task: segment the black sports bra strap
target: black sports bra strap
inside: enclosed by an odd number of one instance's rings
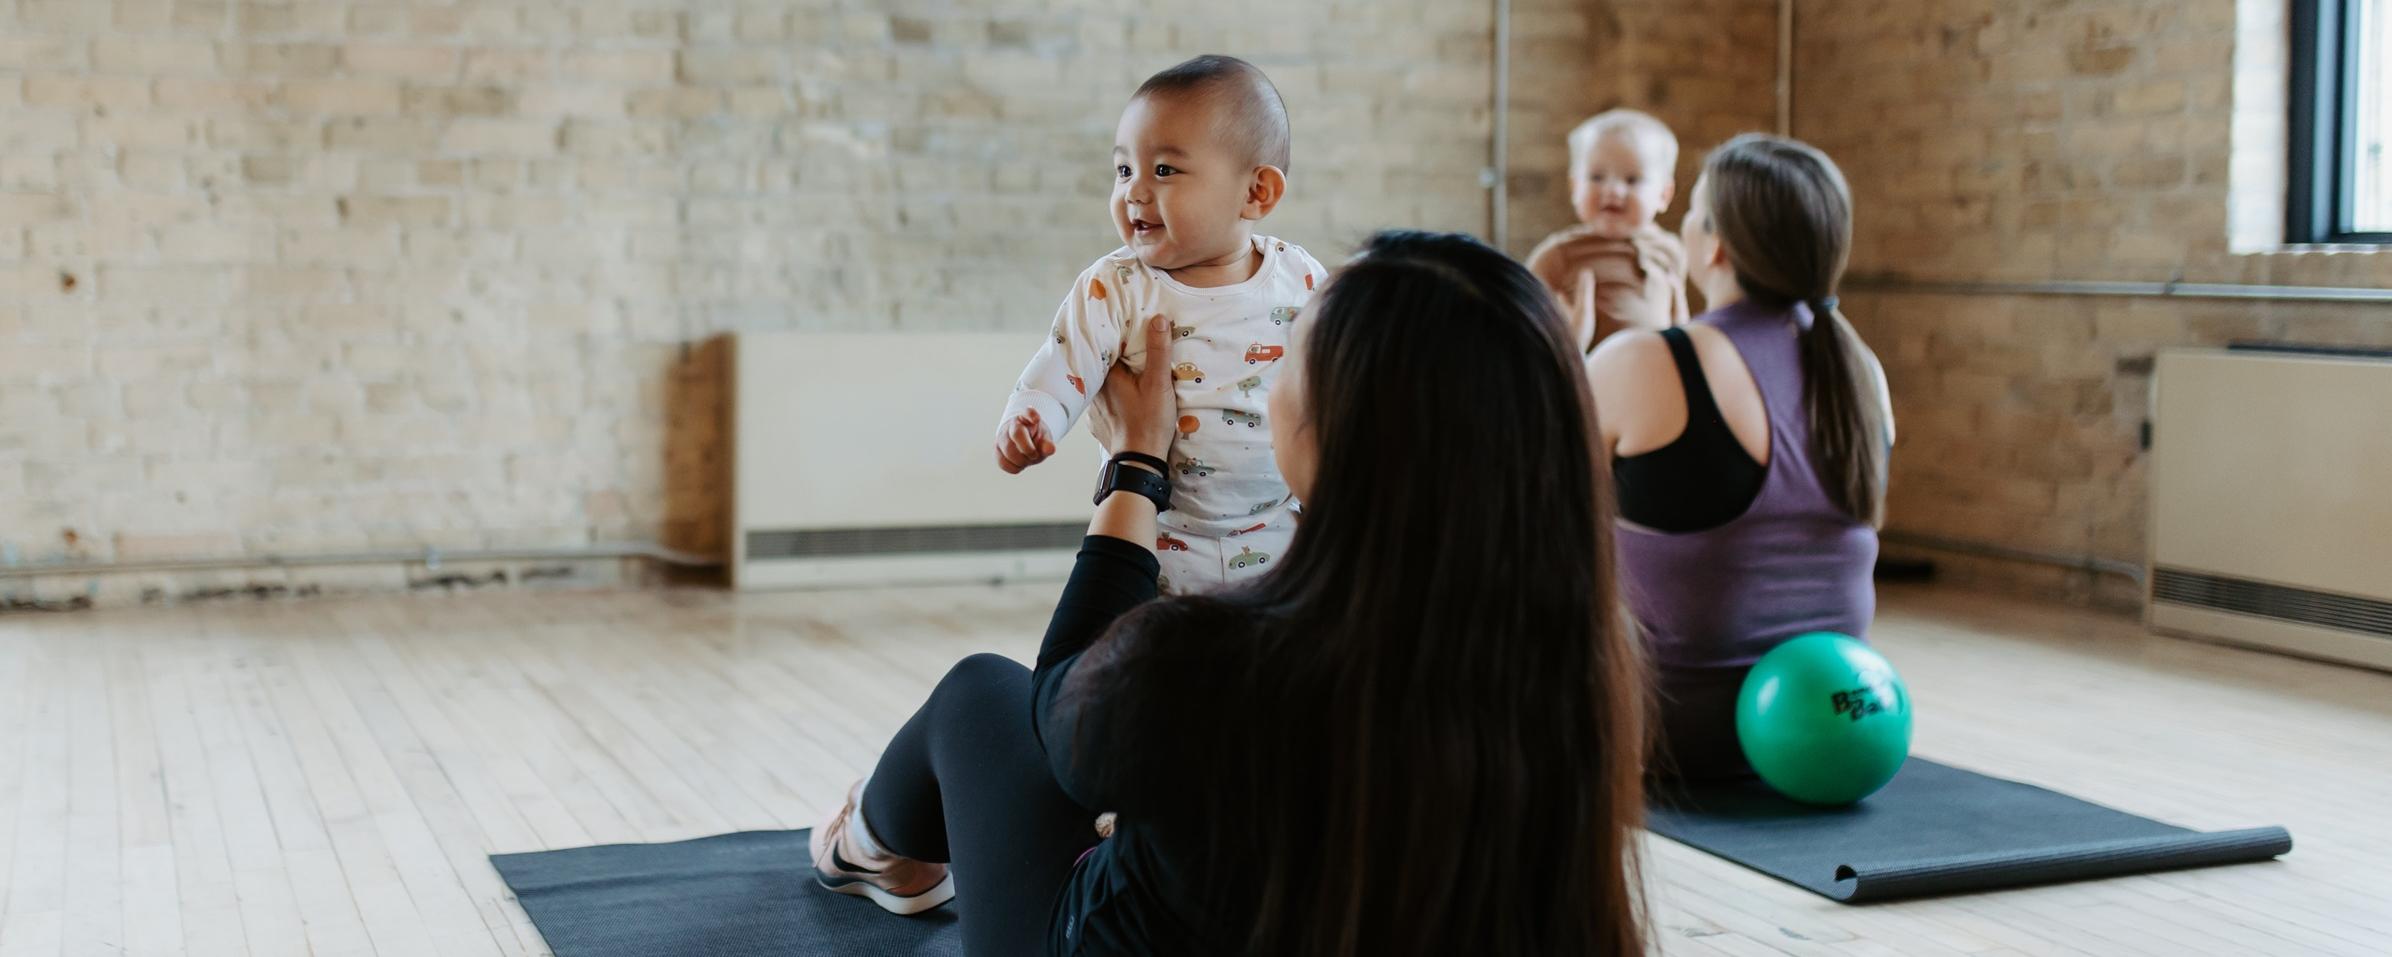
[[[1710,426],[1726,427],[1724,416],[1717,406],[1690,335],[1684,327],[1670,327],[1659,332],[1671,351],[1684,390],[1688,418],[1686,432],[1711,431]]]

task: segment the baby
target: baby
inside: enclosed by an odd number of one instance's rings
[[[1623,328],[1662,328],[1687,322],[1685,251],[1680,241],[1653,221],[1672,202],[1678,142],[1668,127],[1656,118],[1635,110],[1613,109],[1588,119],[1569,134],[1571,199],[1580,224],[1555,233],[1536,246],[1526,264],[1561,299],[1585,350],[1591,352],[1597,341]]]
[[[1118,355],[1135,371],[1151,360],[1170,363],[1181,417],[1169,457],[1171,507],[1158,520],[1163,589],[1177,594],[1205,590],[1264,573],[1292,538],[1294,501],[1272,458],[1266,406],[1301,306],[1327,271],[1300,247],[1253,232],[1285,195],[1291,136],[1283,102],[1262,71],[1234,57],[1197,56],[1152,76],[1134,93],[1117,126],[1110,209],[1123,246],[1081,272],[1007,403],[996,440],[998,463],[1010,474],[1044,460],[1084,411]],[[1174,326],[1168,356],[1147,357],[1142,322],[1160,314]],[[1099,413],[1090,425],[1107,449],[1116,447],[1117,428]]]

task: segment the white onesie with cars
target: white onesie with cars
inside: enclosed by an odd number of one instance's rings
[[[1173,322],[1169,350],[1181,418],[1169,455],[1173,507],[1159,516],[1157,548],[1165,593],[1201,592],[1267,571],[1293,537],[1295,504],[1272,456],[1266,405],[1301,308],[1327,271],[1301,248],[1269,237],[1255,236],[1264,263],[1243,283],[1211,288],[1190,287],[1142,264],[1126,246],[1102,258],[1081,274],[1059,309],[1053,328],[1018,381],[999,424],[1033,408],[1058,439],[1090,408],[1089,392],[1103,385],[1108,368],[1124,353],[1133,372],[1146,368],[1143,320],[1161,313]],[[1108,451],[1118,448],[1118,429],[1100,413],[1091,417],[1091,429]]]

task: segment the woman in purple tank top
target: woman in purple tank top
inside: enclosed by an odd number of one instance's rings
[[[1609,337],[1588,361],[1618,490],[1621,575],[1626,600],[1644,632],[1661,691],[1661,738],[1651,771],[1702,781],[1749,774],[1734,729],[1734,699],[1751,664],[1779,642],[1819,629],[1865,637],[1874,611],[1873,569],[1892,426],[1882,370],[1834,305],[1852,234],[1850,193],[1840,171],[1824,154],[1795,140],[1746,134],[1712,152],[1694,188],[1682,229],[1690,274],[1710,311],[1682,327]]]

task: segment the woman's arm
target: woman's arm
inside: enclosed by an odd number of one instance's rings
[[[1660,419],[1683,419],[1684,392],[1676,385],[1676,371],[1666,343],[1658,333],[1650,330],[1629,330],[1602,339],[1587,361],[1587,370],[1605,449],[1615,456],[1626,446],[1633,454],[1647,450]]]
[[[1126,612],[1155,597],[1159,564],[1152,549],[1156,536],[1156,504],[1142,495],[1117,492],[1099,502],[1074,569],[1056,609],[1039,652],[1032,680],[1032,728],[1045,746],[1059,780],[1074,794],[1072,740],[1078,710],[1059,706],[1066,681],[1083,654]],[[1095,398],[1121,426],[1121,450],[1162,458],[1176,429],[1176,401],[1167,358],[1168,322],[1159,315],[1146,323],[1146,366],[1141,373],[1131,374],[1124,365],[1115,365]],[[1142,467],[1125,461],[1123,467]]]

